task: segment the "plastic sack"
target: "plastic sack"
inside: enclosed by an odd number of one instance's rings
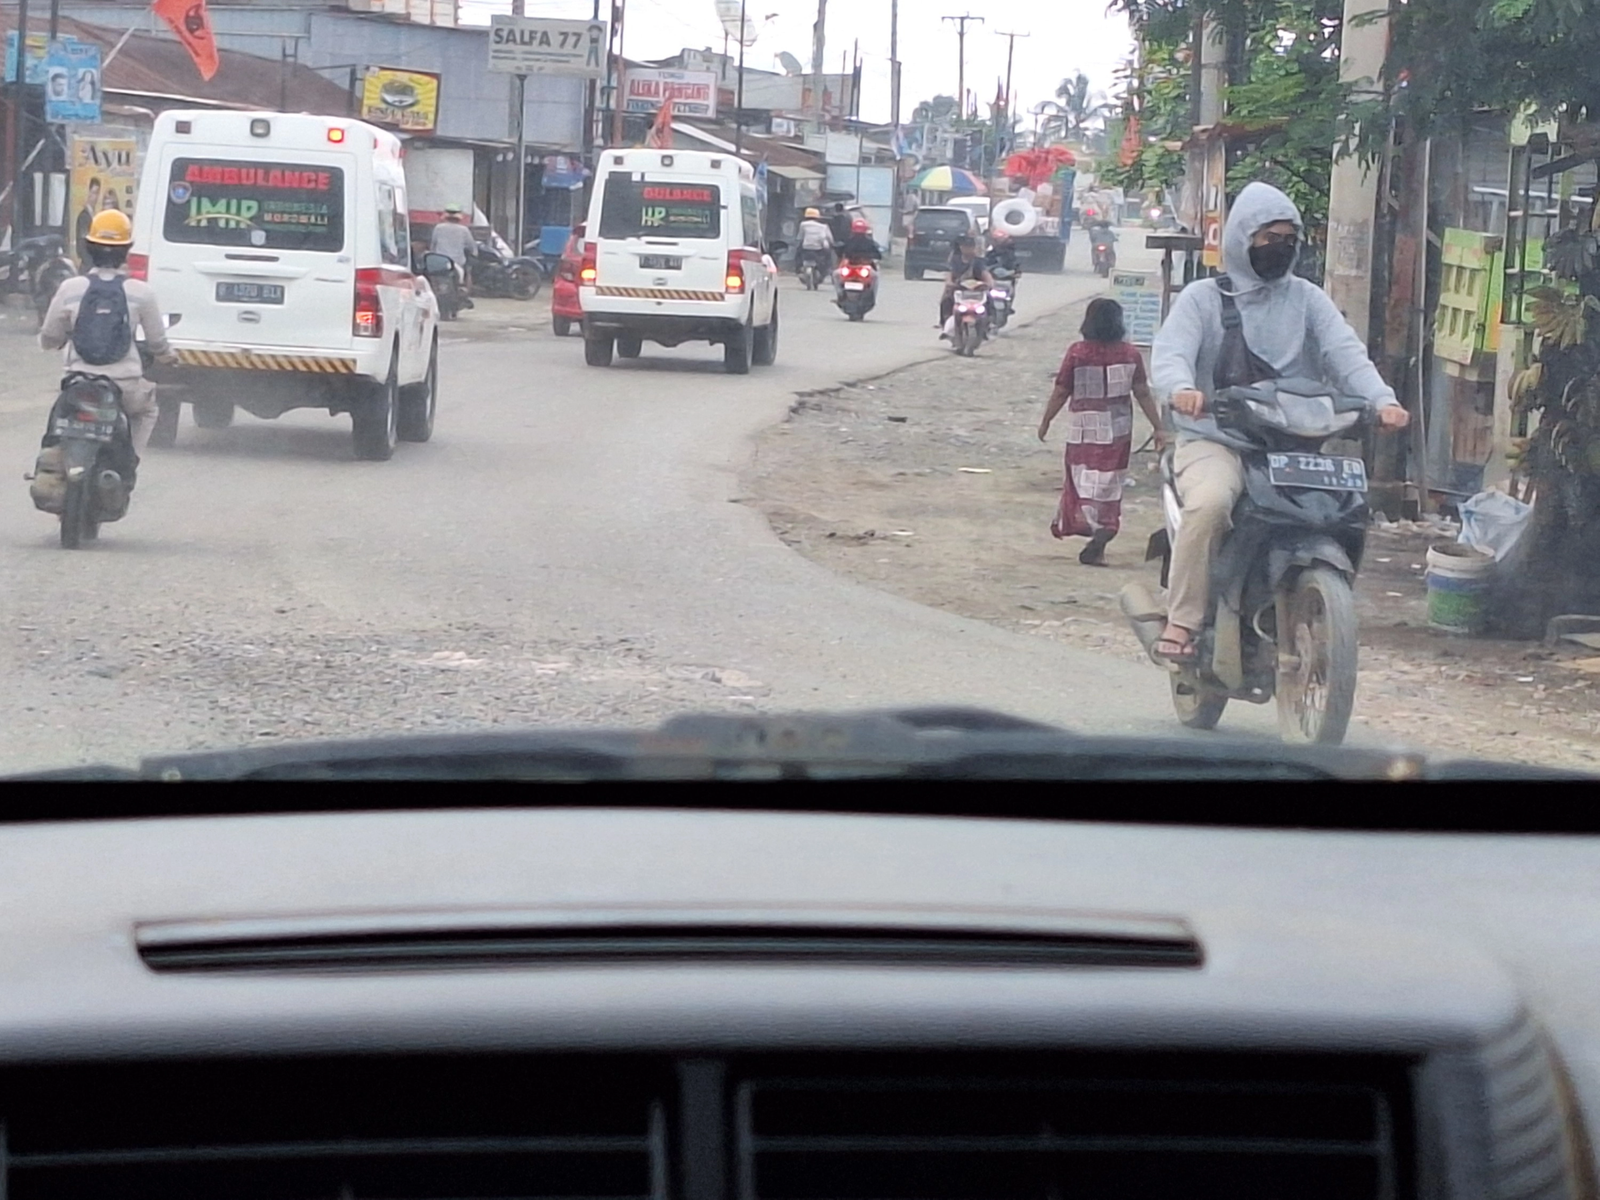
[[[1492,555],[1497,562],[1504,560],[1514,548],[1531,522],[1533,507],[1497,490],[1492,489],[1477,494],[1460,505],[1462,527],[1457,539],[1460,543]]]

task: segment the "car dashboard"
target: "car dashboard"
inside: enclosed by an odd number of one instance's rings
[[[224,1196],[268,1200],[954,1200],[1164,1197],[1580,1198],[1595,1195],[1590,1115],[1600,1103],[1600,842],[1596,838],[1276,830],[969,818],[682,809],[479,809],[41,822],[0,827],[0,1168],[8,1196],[24,1200]]]

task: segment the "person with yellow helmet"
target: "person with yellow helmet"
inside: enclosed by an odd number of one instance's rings
[[[799,227],[799,242],[795,263],[797,274],[801,272],[808,261],[816,260],[820,265],[824,276],[832,272],[835,241],[830,226],[822,220],[820,211],[814,207],[807,207]]]
[[[134,332],[143,330],[145,348],[163,363],[177,361],[168,343],[156,294],[147,282],[127,277],[124,270],[134,234],[128,214],[117,209],[104,209],[92,218],[85,239],[91,266],[85,274],[64,281],[53,298],[40,329],[39,340],[43,350],[63,350],[64,369],[109,377],[119,386],[136,457],[144,453],[157,413],[155,385],[144,378],[144,365]]]

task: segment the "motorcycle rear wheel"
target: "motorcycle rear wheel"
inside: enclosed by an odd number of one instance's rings
[[[63,549],[78,549],[84,540],[92,540],[98,535],[98,523],[92,519],[93,499],[87,477],[67,484],[60,521],[60,544]]]
[[[1358,673],[1358,623],[1351,581],[1330,567],[1312,567],[1301,574],[1287,603],[1289,619],[1279,634],[1280,655],[1290,656],[1287,668],[1281,662],[1275,689],[1280,736],[1286,743],[1336,745],[1343,742],[1353,709]]]
[[[1178,674],[1172,674],[1170,678],[1173,707],[1180,723],[1187,728],[1206,731],[1215,730],[1228,704],[1228,696],[1207,688],[1195,681]]]

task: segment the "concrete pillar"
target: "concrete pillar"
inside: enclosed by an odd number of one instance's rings
[[[1330,192],[1325,290],[1365,343],[1371,339],[1373,230],[1382,164],[1365,165],[1355,156],[1333,162]],[[1364,14],[1389,12],[1387,0],[1345,0],[1341,47],[1341,80],[1359,88],[1376,88],[1389,50],[1389,20],[1359,21]]]

